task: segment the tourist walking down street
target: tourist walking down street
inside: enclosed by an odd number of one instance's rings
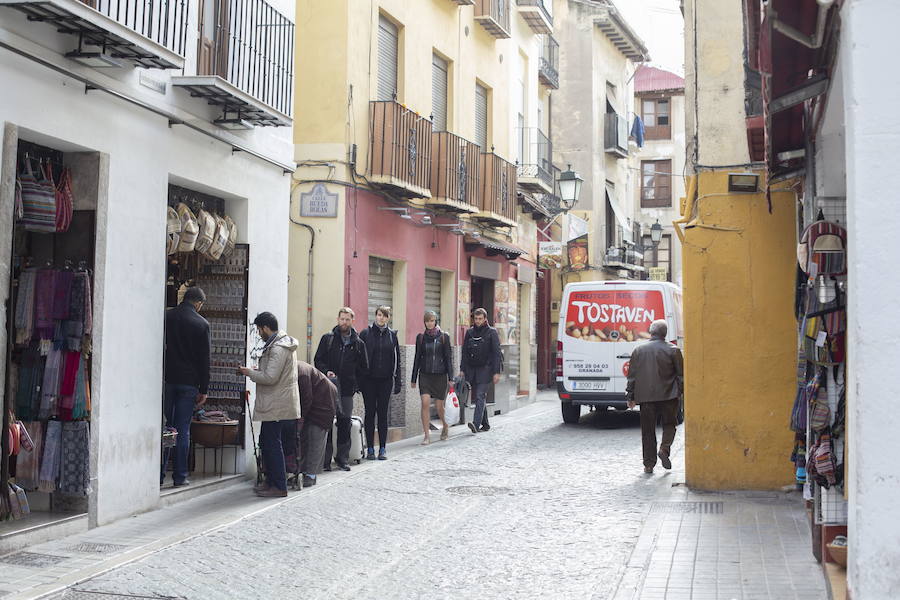
[[[445,419],[444,404],[449,384],[453,378],[453,367],[452,348],[449,335],[441,330],[437,322],[437,314],[433,311],[425,311],[424,316],[425,331],[416,335],[415,354],[411,377],[411,384],[414,389],[418,386],[421,399],[421,414],[424,433],[422,445],[428,445],[430,441],[430,412],[432,399],[436,402],[437,411],[442,424],[440,439],[446,440],[449,433],[449,426]]]
[[[308,487],[316,484],[317,475],[322,471],[328,433],[331,431],[335,415],[335,405],[338,394],[336,386],[321,372],[306,362],[298,361],[297,373],[300,398],[302,425],[300,433],[300,461],[299,470],[303,474],[302,487]]]
[[[173,477],[174,487],[188,485],[188,457],[190,445],[190,428],[195,406],[201,406],[206,402],[210,373],[210,358],[211,342],[209,322],[198,313],[207,297],[200,287],[190,287],[185,292],[182,302],[176,307],[166,312],[164,322],[165,334],[164,381],[165,385],[164,412],[167,427],[174,427],[177,431]],[[163,451],[160,479],[160,485],[164,482],[169,455],[169,448]]]
[[[379,442],[378,460],[386,460],[386,446],[388,435],[388,419],[391,394],[399,394],[401,389],[400,368],[400,354],[397,333],[388,326],[391,316],[391,308],[387,306],[379,306],[376,310],[375,319],[372,325],[362,330],[359,335],[365,345],[369,370],[360,383],[365,405],[365,431],[367,446],[366,460],[375,460],[374,441],[375,428],[377,423]]]
[[[359,383],[368,371],[368,359],[365,345],[353,327],[354,313],[350,307],[342,307],[339,311],[336,325],[332,331],[322,336],[314,358],[315,366],[330,379],[337,379],[340,398],[337,407],[337,441],[333,441],[329,430],[324,463],[325,470],[331,471],[331,460],[333,445],[337,448],[334,459],[339,468],[345,471],[350,471],[349,461],[351,422],[354,395],[359,389]]]
[[[629,409],[640,404],[640,415],[644,471],[648,474],[652,473],[658,457],[665,469],[671,469],[671,447],[674,440],[681,396],[683,392],[683,358],[680,349],[666,341],[668,326],[665,320],[655,320],[650,327],[651,341],[636,347],[632,352],[627,380],[626,393]],[[657,450],[656,423],[659,418],[663,428],[662,439]]]
[[[462,349],[461,371],[472,387],[472,393],[475,399],[475,410],[474,421],[468,423],[469,429],[474,433],[491,429],[485,406],[490,387],[499,382],[502,362],[499,336],[496,330],[487,323],[487,311],[483,308],[477,308],[473,313],[474,325],[466,331]]]
[[[266,341],[261,354],[258,368],[239,367],[238,371],[256,383],[256,400],[253,419],[261,422],[259,443],[265,467],[266,483],[256,489],[257,495],[265,497],[287,497],[287,488],[282,431],[284,422],[300,418],[300,395],[298,387],[298,373],[296,353],[298,341],[279,329],[277,319],[272,313],[262,312],[253,321],[261,338]]]

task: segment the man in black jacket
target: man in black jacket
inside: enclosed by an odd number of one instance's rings
[[[359,389],[359,382],[369,369],[365,345],[353,328],[354,312],[348,307],[342,307],[338,314],[338,325],[330,332],[322,336],[314,359],[315,366],[330,379],[337,379],[340,398],[337,407],[337,450],[334,460],[343,471],[350,471],[349,461],[351,422],[354,395]],[[332,436],[329,432],[325,458],[325,470],[330,470],[332,443]]]
[[[388,433],[388,414],[391,394],[399,394],[401,388],[399,343],[396,330],[390,329],[391,308],[387,306],[379,306],[376,310],[375,319],[372,325],[363,329],[359,334],[360,339],[364,342],[367,354],[368,372],[360,382],[365,404],[365,430],[367,446],[366,460],[375,460],[374,439],[376,420],[379,438],[379,447],[378,460],[386,460],[386,445]]]
[[[462,349],[461,369],[466,379],[472,387],[472,392],[476,403],[474,421],[467,424],[473,433],[480,431],[488,431],[490,427],[485,405],[490,386],[499,382],[501,369],[501,353],[499,336],[495,328],[491,327],[487,321],[487,311],[483,308],[477,308],[473,313],[474,326],[466,331]]]
[[[188,456],[190,444],[190,427],[195,405],[201,406],[206,402],[210,372],[210,327],[206,319],[199,315],[199,311],[206,298],[205,293],[198,287],[187,288],[180,305],[165,314],[165,335],[164,382],[165,386],[164,413],[167,427],[174,427],[178,431],[174,464],[173,481],[176,488],[188,484]],[[160,483],[164,482],[168,453],[168,448],[163,454]]]

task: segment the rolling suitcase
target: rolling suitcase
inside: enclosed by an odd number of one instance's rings
[[[365,456],[365,440],[364,423],[362,418],[358,416],[351,416],[351,425],[350,438],[351,446],[348,460],[357,464],[361,463]],[[335,420],[332,433],[334,455],[336,456],[337,450],[337,425]]]

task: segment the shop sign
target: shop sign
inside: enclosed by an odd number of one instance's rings
[[[563,265],[563,246],[562,242],[549,241],[551,242],[539,242],[539,267],[545,269],[560,269]]]
[[[519,283],[534,284],[536,280],[536,269],[531,265],[522,263],[518,263],[517,280]]]
[[[649,275],[649,279],[655,281],[667,281],[668,277],[668,271],[667,267],[649,267],[648,270]]]
[[[309,192],[301,193],[300,198],[300,213],[301,217],[337,217],[338,194],[329,192],[325,184],[317,183]]]
[[[588,264],[588,235],[586,234],[572,240],[567,243],[567,248],[569,268],[574,271],[583,270],[587,268]]]
[[[567,218],[568,224],[568,231],[567,242],[587,234],[589,231],[589,225],[587,220],[581,218],[571,214],[569,214]]]

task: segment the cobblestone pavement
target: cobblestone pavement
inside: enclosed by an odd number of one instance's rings
[[[775,495],[694,495],[677,482],[683,481],[680,432],[674,450],[674,471],[643,475],[637,414],[585,414],[578,426],[563,426],[554,394],[543,394],[540,402],[491,421],[495,428],[484,434],[455,433],[451,440],[422,447],[406,442],[389,449],[389,461],[367,463],[348,474],[323,474],[320,485],[298,492],[269,510],[161,550],[76,585],[55,597],[68,600],[136,597],[209,599],[280,598],[539,598],[608,599],[667,598],[826,598],[821,573],[809,556],[801,503],[795,498],[787,502]],[[249,496],[248,484],[218,493]],[[321,485],[343,475],[337,485]]]

